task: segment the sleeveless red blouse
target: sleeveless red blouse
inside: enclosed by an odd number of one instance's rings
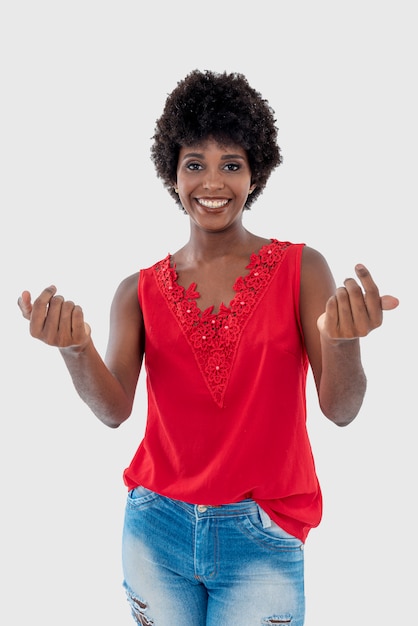
[[[285,530],[305,541],[309,530],[321,522],[322,498],[306,427],[306,381],[308,362],[301,329],[299,311],[300,270],[303,245],[273,240],[251,256],[247,275],[238,278],[234,286],[237,295],[215,315],[210,308],[201,312],[195,300],[199,296],[194,283],[186,290],[177,283],[177,275],[170,256],[139,273],[138,295],[145,326],[145,358],[148,410],[145,434],[129,466],[124,470],[124,482],[129,489],[142,485],[164,496],[194,504],[219,505],[252,498]]]

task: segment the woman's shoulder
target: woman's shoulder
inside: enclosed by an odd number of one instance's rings
[[[137,298],[139,275],[140,277],[140,270],[134,273],[121,280],[116,290],[113,300],[113,306],[131,307],[132,305],[136,306]]]
[[[120,281],[117,290],[126,291],[128,291],[137,286],[141,270],[139,270],[132,274],[131,274]]]
[[[322,253],[316,249],[309,246],[305,245],[302,252],[301,273],[301,285],[302,291],[311,292],[326,291],[328,296],[331,295],[335,288],[335,282],[330,268],[326,259]]]
[[[302,254],[302,264],[304,268],[311,268],[315,270],[324,269],[328,268],[328,264],[324,256],[321,252],[314,248],[305,244],[304,243]]]

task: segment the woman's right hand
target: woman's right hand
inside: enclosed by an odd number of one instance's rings
[[[18,300],[18,305],[24,318],[30,321],[30,335],[49,345],[64,349],[68,348],[82,351],[90,341],[91,330],[89,325],[85,323],[82,309],[72,301],[66,300],[61,296],[56,294],[57,288],[53,285],[43,290],[39,296],[32,303],[30,291],[24,290]]]

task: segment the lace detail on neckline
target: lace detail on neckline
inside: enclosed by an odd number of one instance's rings
[[[292,244],[272,239],[270,243],[262,247],[258,252],[251,255],[249,264],[245,267],[250,271],[247,275],[238,277],[234,285],[235,295],[228,307],[222,303],[218,313],[213,313],[214,305],[201,312],[196,301],[200,295],[196,290],[196,283],[192,283],[187,289],[178,284],[176,268],[170,266],[171,254],[153,266],[159,287],[187,339],[206,384],[216,403],[222,407],[225,393],[239,342],[245,326],[261,299],[262,295],[270,283],[274,273],[281,263],[285,250]]]

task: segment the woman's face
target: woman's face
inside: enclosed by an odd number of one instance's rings
[[[251,185],[251,173],[246,152],[241,146],[233,144],[220,144],[212,138],[198,144],[181,147],[178,160],[176,188],[183,207],[193,222],[202,229],[211,231],[224,230],[238,219],[241,220],[244,206],[249,194],[256,185]]]

